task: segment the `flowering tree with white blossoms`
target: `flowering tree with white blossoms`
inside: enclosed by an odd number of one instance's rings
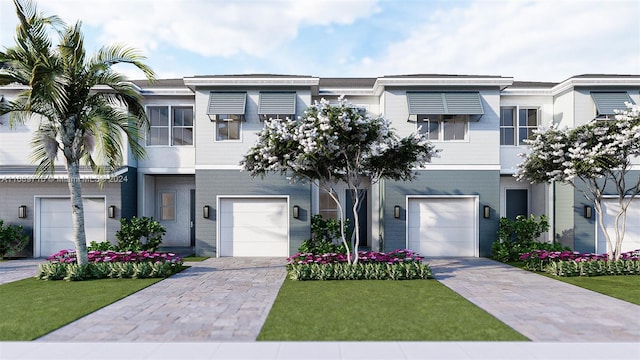
[[[361,186],[361,178],[368,177],[373,185],[383,178],[398,180],[411,180],[416,177],[413,169],[431,161],[438,151],[422,134],[416,133],[400,139],[390,127],[390,121],[381,116],[375,118],[362,109],[356,107],[341,97],[337,105],[331,105],[324,99],[310,106],[300,118],[280,120],[274,119],[265,122],[265,126],[258,134],[257,144],[242,158],[241,165],[254,176],[263,176],[274,171],[291,177],[293,181],[308,181],[316,183],[320,188],[328,193],[337,205],[340,218],[342,241],[347,249],[347,256],[354,265],[358,260],[357,251],[359,244],[359,224],[358,213],[364,193]],[[335,188],[340,183],[346,184],[353,197],[354,229],[350,247],[345,235],[345,222],[343,208]],[[355,249],[352,256],[350,249]]]
[[[559,129],[556,124],[545,130],[536,130],[533,138],[526,141],[530,150],[529,154],[520,154],[525,159],[518,167],[517,179],[537,183],[557,181],[568,184],[581,191],[588,200],[593,202],[597,215],[598,224],[607,241],[609,258],[618,260],[620,256],[625,232],[627,208],[640,191],[640,176],[634,178],[630,174],[632,159],[640,155],[640,107],[627,103],[627,110],[616,111],[615,120],[603,121],[592,121],[584,125],[571,129]],[[617,191],[619,210],[614,219],[614,239],[606,230],[602,208],[602,200],[612,186]]]

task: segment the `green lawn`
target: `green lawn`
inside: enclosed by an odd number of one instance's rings
[[[640,275],[599,276],[587,277],[562,277],[551,275],[546,273],[536,272],[537,273],[559,281],[561,281],[590,290],[638,305],[640,305]],[[524,262],[520,261],[516,262],[510,262],[507,264],[524,269]]]
[[[559,277],[547,275],[552,278],[606,295],[639,305],[640,305],[640,275],[603,276],[585,277]]]
[[[387,340],[424,341],[524,341],[528,339],[435,280],[378,281],[374,280],[346,281],[295,281],[286,279],[257,340],[280,341],[296,340],[305,341],[383,341]]]
[[[112,303],[157,282],[162,278],[142,279],[105,279],[70,282],[64,281],[46,281],[30,278],[18,281],[0,285],[0,341],[14,341],[33,340],[77,319]]]
[[[190,255],[183,258],[181,259],[185,262],[201,262],[207,259],[209,259],[210,258],[206,256],[202,256]]]

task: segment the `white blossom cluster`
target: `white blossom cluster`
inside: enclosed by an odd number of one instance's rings
[[[255,175],[264,175],[269,172],[289,173],[294,178],[303,178],[314,180],[329,177],[333,181],[340,180],[347,181],[346,177],[361,176],[372,176],[374,181],[383,176],[407,179],[411,177],[411,169],[430,161],[437,152],[424,135],[417,133],[403,139],[395,135],[389,120],[381,116],[375,117],[362,109],[356,107],[341,97],[335,106],[324,99],[311,105],[299,119],[268,120],[259,135],[256,144],[245,156],[241,164],[244,169]]]
[[[637,105],[627,104],[629,109],[617,111],[616,120],[604,121],[592,121],[584,125],[571,129],[559,129],[557,125],[552,125],[547,129],[534,130],[534,137],[526,141],[530,153],[520,154],[525,160],[518,166],[517,180],[528,180],[534,183],[556,181],[572,183],[576,177],[584,179],[605,177],[613,171],[618,171],[628,165],[632,157],[640,155],[640,109]]]

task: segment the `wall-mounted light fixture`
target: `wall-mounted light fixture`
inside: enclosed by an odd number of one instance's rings
[[[112,205],[108,207],[108,217],[110,218],[114,218],[115,216],[115,212],[116,208],[115,205]]]
[[[487,219],[490,218],[490,214],[491,210],[490,206],[486,205],[484,205],[483,208],[483,218]]]
[[[395,207],[394,205],[394,210],[393,215],[394,213],[394,218],[398,219],[399,217],[400,219],[400,210],[401,210],[400,206],[396,205]]]
[[[203,205],[203,218],[209,218],[210,214],[210,207],[209,205],[205,205],[204,207]]]
[[[590,219],[592,216],[592,207],[589,205],[585,205],[584,207],[583,214],[584,218]]]
[[[18,207],[18,218],[19,218],[23,219],[27,217],[27,209],[26,205],[22,205]]]
[[[293,207],[292,214],[293,218],[298,219],[300,214],[300,212],[299,214],[300,209],[298,205],[294,205]]]

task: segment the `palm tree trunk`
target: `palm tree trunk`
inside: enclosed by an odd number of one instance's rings
[[[75,162],[67,162],[68,183],[71,199],[72,220],[74,232],[74,241],[78,265],[84,265],[88,263],[88,259],[86,243],[86,238],[84,220],[84,211],[82,199],[81,182],[79,171],[79,164],[76,160]]]

